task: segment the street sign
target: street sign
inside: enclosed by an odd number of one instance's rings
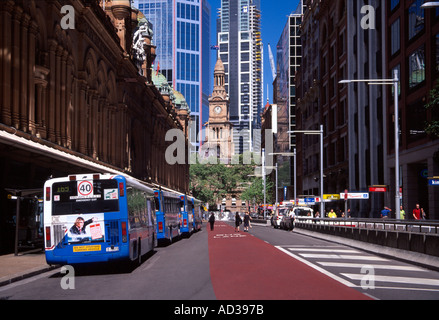
[[[347,195],[347,199],[367,200],[368,198],[369,200],[369,193],[348,193]],[[344,193],[340,193],[340,197],[346,199],[345,196],[346,194]]]
[[[324,194],[323,197],[324,200],[340,200],[340,195],[338,194]]]
[[[369,192],[387,192],[387,186],[372,186],[370,187],[369,188]]]
[[[429,185],[432,186],[439,186],[439,179],[429,179]]]

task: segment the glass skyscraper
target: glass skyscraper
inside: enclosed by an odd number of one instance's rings
[[[201,130],[203,113],[208,113],[208,99],[210,88],[210,14],[211,8],[207,0],[136,0],[134,4],[145,16],[153,26],[153,44],[157,47],[156,52],[155,68],[159,70],[167,79],[169,84],[176,90],[183,94],[190,108],[192,121],[190,135],[191,144],[197,147],[191,151],[198,150],[200,144],[197,140],[197,135]]]
[[[260,0],[221,0],[221,8],[217,25],[219,55],[224,65],[226,73],[226,87],[230,100],[230,120],[235,128],[233,136],[236,155],[249,150],[254,151],[258,143],[255,139],[260,139],[260,135],[252,135],[254,129],[260,129],[261,120],[260,115],[263,109],[263,45],[261,40],[260,23],[261,18],[260,7]]]

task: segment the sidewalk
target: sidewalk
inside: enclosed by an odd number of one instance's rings
[[[45,255],[43,250],[35,252],[21,253],[17,256],[13,254],[3,255],[0,256],[0,286],[8,285],[13,282],[21,280],[56,268],[56,266],[49,266],[46,262]]]

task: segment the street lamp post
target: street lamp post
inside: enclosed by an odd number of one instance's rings
[[[265,148],[263,148],[262,151],[262,172],[263,178],[264,196],[264,219],[266,219],[266,178],[265,173],[266,175],[265,164]]]
[[[421,8],[425,9],[430,8],[439,7],[439,1],[434,1],[432,2],[427,2],[422,5],[421,4]]]
[[[324,175],[323,170],[324,170],[323,165],[323,125],[320,125],[320,130],[299,130],[289,131],[287,132],[291,134],[302,133],[306,135],[320,135],[320,208],[321,212],[320,213],[323,218],[324,216],[324,210],[323,193],[324,195],[323,186],[323,179]]]
[[[370,85],[394,85],[394,116],[395,146],[395,210],[396,218],[400,220],[400,207],[401,203],[400,194],[399,159],[399,102],[398,98],[399,84],[399,74],[398,70],[394,70],[394,79],[366,79],[346,80],[342,80],[338,82],[341,84],[346,84],[358,82],[364,82]]]

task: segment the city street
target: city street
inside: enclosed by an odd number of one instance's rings
[[[249,232],[236,232],[230,223],[218,221],[213,232],[207,226],[187,239],[181,239],[169,246],[157,248],[154,253],[146,257],[140,266],[120,268],[103,265],[86,268],[75,269],[75,277],[67,281],[64,274],[58,269],[21,281],[0,288],[0,299],[53,300],[114,300],[193,300],[220,300],[249,301],[272,300],[352,300],[439,299],[439,272],[425,269],[414,265],[369,253],[353,248],[303,235],[254,224]],[[75,288],[62,289],[66,281]]]

